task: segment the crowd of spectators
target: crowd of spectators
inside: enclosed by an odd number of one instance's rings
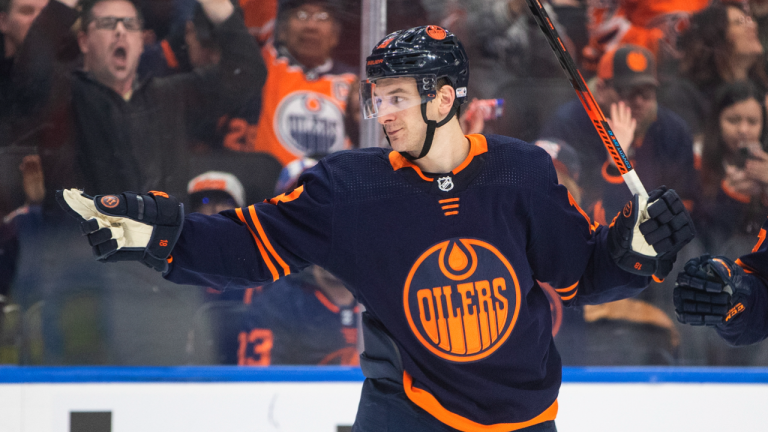
[[[271,284],[233,288],[169,286],[144,269],[118,263],[103,268],[70,244],[77,229],[54,204],[53,191],[76,186],[91,195],[160,189],[185,201],[188,211],[212,214],[291,192],[301,172],[329,153],[385,143],[359,143],[358,65],[360,61],[360,2],[347,0],[0,0],[0,344],[14,343],[18,354],[11,361],[26,364],[110,363],[115,364],[358,364],[358,304],[341,282],[322,268],[312,267]],[[768,213],[768,132],[766,126],[768,3],[764,0],[594,0],[551,0],[545,5],[643,183],[674,188],[692,213],[699,235],[683,252],[676,267],[703,252],[736,256],[747,253]],[[453,30],[463,42],[470,56],[470,103],[460,118],[465,133],[509,133],[532,142],[551,154],[560,181],[593,221],[606,225],[631,196],[523,0],[388,1],[388,31],[433,23]],[[567,309],[548,287],[556,341],[566,365],[668,364],[673,365],[745,364],[730,348],[702,333],[675,324],[670,281],[658,280],[640,297],[593,307]],[[768,350],[752,347],[746,365],[768,365]],[[4,320],[2,310],[21,312]]]

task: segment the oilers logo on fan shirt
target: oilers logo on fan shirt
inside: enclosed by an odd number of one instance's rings
[[[516,323],[520,307],[520,286],[515,271],[507,259],[492,245],[482,240],[465,238],[454,238],[432,246],[420,256],[412,267],[405,284],[403,296],[405,314],[411,329],[421,344],[438,357],[455,362],[470,362],[485,358],[490,355],[504,343],[511,333]]]
[[[285,97],[278,106],[274,120],[275,122],[274,129],[281,144],[289,151],[297,156],[331,153],[343,149],[345,144],[344,119],[344,113],[328,96],[315,92],[309,92],[299,91]]]

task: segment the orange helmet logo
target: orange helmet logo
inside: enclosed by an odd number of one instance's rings
[[[432,25],[428,26],[427,25],[426,31],[427,35],[436,40],[443,40],[447,36],[447,32],[442,28],[438,26]]]
[[[380,49],[382,49],[388,46],[391,42],[391,41],[395,39],[395,37],[392,37],[385,40],[375,48]]]
[[[101,198],[101,203],[104,207],[109,208],[114,208],[118,206],[119,204],[119,199],[117,196],[113,195],[108,195]]]
[[[646,70],[648,66],[648,60],[641,52],[633,51],[628,54],[626,61],[628,66],[632,71],[637,72],[642,72]]]
[[[629,201],[624,207],[622,213],[624,217],[628,218],[630,217],[632,213],[632,209],[633,205],[632,201]]]
[[[520,307],[520,287],[515,271],[509,262],[493,245],[477,239],[451,239],[432,246],[415,261],[406,281],[403,294],[404,311],[410,327],[421,344],[438,357],[455,362],[467,362],[479,360],[492,354],[508,339],[515,325]]]

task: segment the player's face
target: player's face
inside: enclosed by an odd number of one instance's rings
[[[763,53],[763,48],[758,38],[757,26],[752,17],[746,14],[737,7],[727,7],[728,23],[726,37],[731,45],[733,55],[745,55],[749,56],[758,55]]]
[[[279,38],[294,57],[306,66],[314,67],[321,64],[331,57],[332,51],[338,44],[339,36],[339,28],[329,10],[319,4],[308,3],[291,11],[279,34]]]
[[[49,0],[11,0],[8,12],[4,13],[0,13],[0,31],[13,46],[18,49],[24,41],[33,21],[47,4]]]
[[[393,149],[399,152],[419,152],[424,142],[427,126],[422,117],[421,110],[421,97],[418,91],[415,79],[411,78],[390,78],[376,81],[375,95],[383,100],[389,101],[386,106],[380,107],[382,113],[377,119],[383,126]],[[397,110],[398,105],[408,108]]]
[[[123,83],[134,79],[138,65],[139,58],[143,51],[143,41],[141,28],[136,27],[138,18],[136,9],[132,3],[124,0],[111,0],[97,3],[92,10],[93,18],[84,31],[80,33],[79,40],[80,48],[84,55],[84,62],[86,69],[94,75],[97,80],[109,86],[115,83]],[[116,23],[110,18],[131,19],[130,23],[120,21]]]
[[[748,144],[759,142],[760,134],[763,126],[762,121],[761,105],[754,99],[749,99],[735,103],[722,111],[719,117],[720,127],[722,138],[727,148],[730,152],[735,153],[740,147],[744,147]]]

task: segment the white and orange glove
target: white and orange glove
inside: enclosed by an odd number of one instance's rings
[[[103,195],[91,197],[76,189],[58,190],[56,196],[57,201],[64,210],[80,222],[83,234],[87,236],[97,260],[103,262],[130,261],[138,261],[161,272],[167,271],[168,259],[180,234],[184,219],[184,206],[174,197],[162,192],[152,191],[146,194],[127,192],[115,195]]]

